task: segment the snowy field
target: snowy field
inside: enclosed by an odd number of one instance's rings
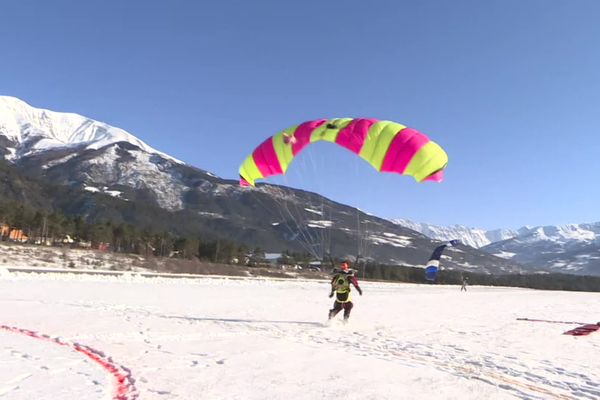
[[[98,251],[89,249],[72,249],[65,247],[46,246],[0,242],[0,268],[69,268],[96,270],[118,270],[147,271],[148,259],[138,255]]]
[[[324,324],[330,303],[327,282],[283,281],[263,279],[183,279],[97,276],[65,274],[19,274],[0,271],[0,399],[22,400],[43,399],[79,400],[178,399],[363,399],[600,399],[600,331],[580,338],[561,334],[577,325],[515,320],[519,317],[564,321],[597,322],[600,318],[600,294],[544,291],[509,288],[471,287],[466,294],[454,286],[363,283],[364,296],[354,296],[355,308],[349,324]]]

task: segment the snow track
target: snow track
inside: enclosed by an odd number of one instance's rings
[[[110,361],[131,381],[129,398],[165,400],[172,399],[324,399],[339,395],[347,399],[569,399],[600,399],[600,371],[596,357],[600,348],[599,335],[579,338],[562,335],[563,325],[516,321],[518,314],[558,320],[587,320],[586,315],[597,303],[599,294],[533,291],[520,289],[472,288],[465,294],[454,287],[364,283],[365,296],[355,298],[355,308],[349,324],[323,324],[330,304],[326,283],[260,280],[131,278],[93,276],[26,275],[13,273],[0,279],[0,301],[6,326],[25,326],[57,334],[63,343],[84,343],[106,352],[132,370],[120,367],[102,353],[89,350],[91,354]],[[0,399],[106,399],[106,387],[119,379],[103,377],[80,358],[60,361],[55,354],[48,362],[24,339],[9,339],[15,334],[4,329],[0,347],[10,362],[0,364]],[[63,368],[86,379],[72,379],[71,390],[58,393],[42,368],[56,360]],[[33,388],[41,386],[46,396],[31,396]]]
[[[266,321],[235,319],[223,319],[157,315],[155,317],[182,320],[194,324],[209,322],[222,325],[240,324],[245,325],[247,330],[286,341],[293,337],[297,342],[339,347],[342,346],[348,351],[364,357],[375,357],[393,363],[412,365],[432,366],[439,370],[467,379],[476,379],[507,391],[521,399],[600,399],[600,385],[593,376],[552,367],[551,361],[543,360],[536,366],[520,362],[514,357],[493,353],[480,356],[474,361],[468,350],[455,346],[438,346],[412,342],[402,342],[396,338],[387,336],[384,331],[377,331],[373,334],[365,334],[358,331],[352,331],[352,326],[335,326],[331,328],[324,328],[324,324],[314,322],[294,321]],[[541,373],[531,373],[532,369]]]

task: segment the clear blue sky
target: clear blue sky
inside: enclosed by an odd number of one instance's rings
[[[304,188],[384,217],[401,217],[438,224],[462,224],[487,228],[600,221],[600,0],[537,0],[289,1],[273,0],[155,1],[7,0],[2,2],[0,65],[0,93],[18,97],[37,107],[74,112],[126,129],[155,148],[226,178],[236,178],[238,166],[260,141],[286,127],[310,119],[349,116],[395,120],[422,131],[444,147],[451,158],[443,184],[417,184],[409,177],[374,173],[363,161],[330,144],[319,144],[302,156],[283,183]]]

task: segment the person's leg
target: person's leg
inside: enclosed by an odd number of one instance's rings
[[[329,309],[329,319],[331,319],[337,315],[342,309],[343,308],[343,304],[337,301],[334,301],[333,307],[330,311]]]
[[[344,309],[344,320],[346,320],[349,318],[351,311],[353,307],[353,303],[351,302],[346,302],[348,303],[344,303],[343,307]]]

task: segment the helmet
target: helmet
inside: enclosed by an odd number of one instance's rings
[[[283,136],[283,140],[285,144],[292,145],[296,143],[297,141],[296,137],[295,136],[284,133]]]

